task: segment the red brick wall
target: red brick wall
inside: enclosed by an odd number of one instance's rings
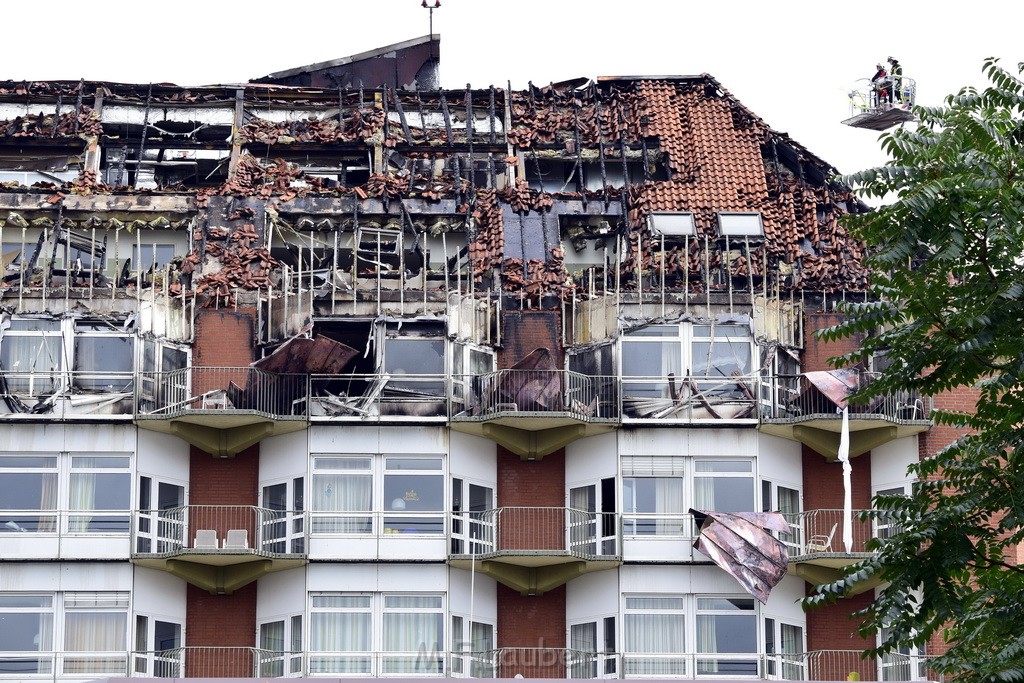
[[[561,327],[559,313],[547,311],[523,311],[505,314],[502,321],[502,348],[498,354],[498,367],[506,370],[538,348],[549,349],[554,366],[559,369],[563,367],[564,353],[561,343]]]
[[[815,312],[809,312],[804,314],[804,351],[802,359],[802,365],[803,371],[825,370],[834,367],[827,361],[831,358],[857,349],[860,345],[860,337],[854,337],[832,342],[817,339],[813,333],[817,330],[824,329],[839,323],[843,318],[838,313]]]
[[[524,461],[517,455],[499,445],[497,449],[497,503],[498,507],[519,506],[542,507],[565,507],[565,449],[560,449],[535,461]]]
[[[187,595],[186,646],[227,647],[240,647],[250,648],[255,646],[256,612],[256,584],[252,583],[228,595],[213,595],[202,589],[189,584]],[[224,652],[197,651],[188,655],[185,677],[236,677],[243,678],[252,676],[253,668],[250,654],[246,651],[237,650]]]
[[[195,323],[195,341],[193,353],[193,365],[200,367],[227,367],[246,366],[255,359],[256,336],[255,329],[256,311],[252,309],[226,310],[214,310],[204,309],[197,313]]]
[[[515,590],[499,584],[497,596],[498,626],[498,647],[565,648],[565,619],[566,595],[564,586],[552,590],[540,596],[522,596]],[[513,506],[563,508],[565,504],[565,453],[563,448],[537,461],[523,461],[517,456],[499,445],[497,463],[497,503],[500,508]],[[519,672],[528,678],[532,672],[535,676],[552,677],[564,676],[564,670],[558,671],[559,663],[539,659],[535,661],[520,660],[503,662],[503,667],[509,667],[508,678]],[[551,523],[546,531],[539,529],[531,530],[529,543],[539,548],[560,548],[564,546],[564,526]],[[503,542],[516,540],[502,538]]]
[[[521,596],[516,590],[498,584],[497,600],[498,628],[498,648],[565,648],[566,620],[566,590],[564,585],[539,596]],[[502,660],[500,677],[511,678],[521,672],[525,678],[565,678],[564,662],[560,652],[532,652],[513,651]]]
[[[822,650],[863,650],[868,647],[874,646],[874,642],[862,639],[856,633],[856,628],[859,622],[851,617],[853,613],[865,607],[872,601],[874,592],[870,590],[862,594],[841,600],[837,603],[810,610],[807,614],[807,645],[809,651]],[[812,665],[818,666],[819,670],[808,672],[811,676],[807,680],[838,681],[848,680],[848,674],[852,671],[860,672],[860,680],[877,680],[874,660],[859,660],[856,654],[830,661],[826,659]]]
[[[804,509],[842,509],[844,504],[844,490],[842,464],[837,461],[831,462],[808,446],[802,445],[802,457]],[[851,458],[852,505],[854,509],[865,509],[870,507],[871,491],[871,452]]]
[[[919,435],[918,439],[920,459],[931,456],[969,431],[945,425],[933,425],[928,431]],[[972,388],[961,388],[950,392],[946,392],[934,397],[933,402],[934,407],[947,410],[973,412],[979,392]],[[941,631],[930,639],[927,645],[928,654],[940,654],[946,651],[948,647],[942,638]]]
[[[256,444],[238,453],[234,458],[224,459],[215,458],[195,446],[190,446],[190,489],[189,502],[193,505],[257,505],[258,494],[259,445]]]

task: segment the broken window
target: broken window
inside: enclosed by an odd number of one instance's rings
[[[126,332],[121,328],[102,322],[76,321],[74,332],[74,358],[72,384],[75,388],[88,391],[117,392],[133,392],[134,346],[134,335]]]
[[[51,319],[24,318],[10,320],[0,343],[0,367],[3,371],[7,391],[34,396],[52,392],[60,386],[60,374],[64,367],[64,347],[60,321]]]
[[[673,418],[745,418],[753,409],[753,342],[749,326],[740,324],[698,325],[682,323],[669,325],[652,325],[627,332],[621,342],[621,366],[624,406],[627,416]]]
[[[171,244],[155,244],[132,245],[131,262],[137,270],[147,271],[155,267],[158,269],[168,265],[175,256],[175,245]]]
[[[578,192],[582,186],[580,179],[582,174],[577,172],[578,165],[575,159],[557,159],[541,158],[531,155],[525,160],[526,179],[531,189],[548,193]]]
[[[112,186],[133,186],[139,188],[197,187],[218,185],[226,181],[230,154],[229,150],[211,150],[179,149],[156,147],[144,147],[140,159],[138,146],[105,147],[101,163],[101,177],[103,182]]]
[[[167,406],[187,397],[190,392],[186,370],[188,366],[188,351],[149,339],[141,341],[141,352],[139,406],[140,411],[145,412],[161,406]]]
[[[467,407],[467,402],[479,402],[480,385],[484,376],[494,371],[494,354],[492,350],[474,345],[463,341],[457,341],[452,343],[452,367],[453,401]]]

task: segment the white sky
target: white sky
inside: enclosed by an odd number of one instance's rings
[[[796,0],[444,0],[434,15],[434,31],[441,35],[441,75],[443,87],[544,84],[581,76],[710,74],[776,130],[784,131],[845,173],[885,162],[874,131],[849,128],[838,123],[849,115],[847,94],[856,80],[872,76],[875,64],[892,54],[903,64],[905,76],[917,79],[919,104],[935,104],[964,85],[983,85],[982,60],[989,56],[1001,57],[1008,68],[1024,59],[1024,3],[1020,0],[890,0],[875,3]],[[336,0],[332,2],[177,0],[156,3],[145,0],[53,0],[40,5],[15,1],[3,4],[5,34],[0,44],[0,79],[89,79],[126,82],[172,82],[182,85],[236,83],[288,68],[346,56],[428,34],[428,13],[417,0]]]

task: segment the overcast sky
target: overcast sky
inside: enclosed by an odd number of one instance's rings
[[[936,104],[963,85],[983,85],[982,60],[993,55],[1011,68],[1024,58],[1024,0],[837,2],[833,0],[703,0],[444,0],[434,14],[434,32],[441,35],[441,75],[443,87],[544,84],[581,76],[712,74],[736,97],[777,130],[784,131],[845,173],[884,162],[874,131],[847,128],[839,123],[849,115],[847,94],[856,80],[871,77],[876,63],[893,54],[903,64],[905,76],[917,79],[919,103]],[[428,13],[417,0],[336,0],[332,2],[261,2],[109,0],[54,1],[42,3],[4,2],[5,35],[0,43],[0,79],[89,79],[125,82],[171,82],[183,85],[237,83],[275,71],[354,54],[428,34]]]

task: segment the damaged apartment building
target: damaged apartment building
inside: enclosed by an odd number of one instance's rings
[[[756,116],[710,75],[601,77],[520,89],[439,87],[435,35],[349,58],[280,72],[239,86],[0,81],[0,549],[0,682],[140,677],[754,678],[796,680],[913,680],[929,675],[923,649],[867,660],[849,615],[869,602],[878,583],[865,579],[857,594],[805,615],[799,599],[866,554],[866,540],[887,534],[885,523],[855,521],[852,546],[844,546],[838,410],[874,367],[831,370],[826,359],[852,346],[819,342],[812,333],[836,322],[835,302],[866,294],[863,248],[839,223],[845,213],[865,211],[825,161]],[[906,465],[941,445],[929,441],[928,403],[908,394],[850,407],[853,506],[867,509],[874,493],[906,490]],[[700,531],[692,513],[780,512],[790,526],[773,534],[788,550],[785,574],[762,603],[693,546]]]

